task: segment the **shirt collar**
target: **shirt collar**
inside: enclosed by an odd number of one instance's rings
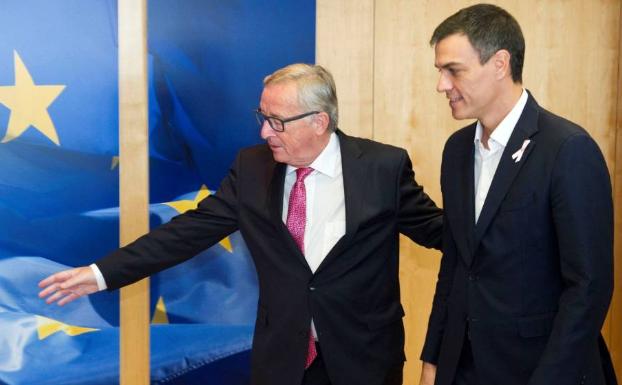
[[[329,142],[318,156],[309,166],[315,170],[332,178],[338,175],[341,168],[341,159],[340,144],[337,136],[334,132],[330,134]],[[288,165],[286,171],[287,174],[293,172],[298,168]]]
[[[512,109],[494,130],[489,138],[505,147],[506,146],[513,131],[523,111],[528,99],[528,94],[523,88],[520,98]],[[477,122],[475,136],[474,140],[475,144],[481,141],[483,130],[483,128],[479,120]]]

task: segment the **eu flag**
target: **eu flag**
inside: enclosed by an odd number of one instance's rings
[[[0,384],[118,384],[119,350],[118,293],[105,292],[82,298],[62,308],[45,305],[37,296],[36,282],[47,275],[66,268],[89,264],[118,246],[118,174],[117,1],[45,0],[6,0],[0,18],[0,182]],[[186,0],[179,2],[149,0],[149,61],[151,220],[154,227],[191,208],[217,188],[239,148],[261,141],[251,111],[257,106],[264,76],[291,62],[314,62],[315,2],[309,0],[246,2]],[[152,279],[151,378],[155,384],[238,384],[248,383],[248,359],[257,302],[256,278],[249,252],[237,232],[186,263],[160,273]]]

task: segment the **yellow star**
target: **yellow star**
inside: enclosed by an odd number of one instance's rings
[[[64,85],[35,85],[31,76],[21,59],[18,53],[14,50],[15,85],[11,86],[0,86],[0,103],[4,105],[11,110],[7,131],[1,142],[4,143],[17,138],[32,125],[35,128],[57,145],[61,145],[54,125],[47,110],[53,101],[58,97],[65,87]]]
[[[152,320],[151,324],[169,324],[169,320],[167,314],[166,308],[162,296],[160,296],[156,305],[156,307]]]
[[[61,331],[70,336],[74,336],[89,332],[97,331],[100,329],[89,328],[70,325],[61,322],[56,320],[45,317],[40,316],[36,315],[37,324],[37,328],[38,336],[39,340],[43,340],[53,334]]]
[[[164,203],[171,207],[181,214],[189,210],[194,209],[198,206],[199,202],[206,198],[210,195],[210,192],[206,186],[202,185],[201,189],[193,200],[184,200],[169,202]],[[231,253],[232,251],[232,244],[228,236],[219,242],[221,246]]]

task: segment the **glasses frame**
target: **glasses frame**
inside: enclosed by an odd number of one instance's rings
[[[286,118],[281,118],[274,116],[266,115],[259,109],[254,110],[258,124],[261,128],[266,120],[270,126],[274,131],[281,132],[285,132],[285,123],[295,121],[316,114],[320,113],[322,111],[312,111]],[[280,123],[280,128],[277,123],[277,122]]]

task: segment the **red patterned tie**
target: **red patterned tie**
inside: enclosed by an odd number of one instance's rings
[[[304,236],[306,220],[306,192],[304,180],[314,169],[307,167],[305,168],[298,168],[296,171],[297,176],[296,181],[290,193],[288,207],[288,212],[286,221],[286,225],[299,248],[304,255]],[[317,352],[315,344],[315,340],[312,332],[310,330],[309,335],[308,351],[304,369],[308,368],[317,356]]]

